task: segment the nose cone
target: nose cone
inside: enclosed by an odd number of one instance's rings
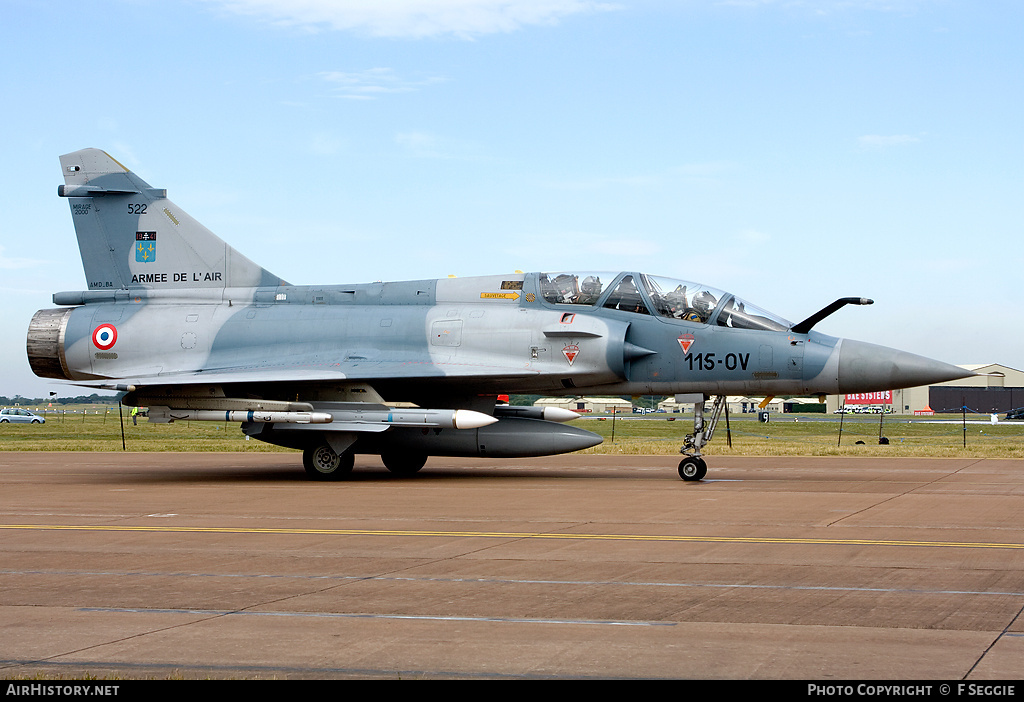
[[[574,411],[553,407],[545,407],[543,410],[543,419],[556,422],[562,423],[579,419],[580,415]]]
[[[960,367],[913,354],[882,346],[852,340],[844,339],[841,344],[839,362],[839,391],[843,393],[868,392],[929,385],[969,377],[975,374]]]
[[[486,426],[494,423],[499,420],[495,417],[471,410],[460,409],[453,412],[452,422],[455,429],[474,429]]]

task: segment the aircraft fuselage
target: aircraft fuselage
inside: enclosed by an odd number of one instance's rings
[[[869,300],[845,297],[795,325],[726,292],[697,283],[631,272],[518,273],[494,276],[328,286],[294,286],[240,254],[132,172],[99,149],[86,149],[60,157],[65,181],[57,193],[69,201],[89,290],[54,294],[58,309],[39,310],[30,323],[26,351],[36,375],[127,392],[124,403],[151,406],[150,421],[201,420],[239,421],[250,437],[305,450],[304,463],[311,475],[322,477],[348,472],[353,452],[380,453],[395,472],[415,472],[427,455],[543,456],[599,444],[599,435],[558,424],[576,415],[496,405],[497,394],[687,395],[695,404],[695,432],[682,451],[700,463],[679,470],[687,480],[704,475],[699,450],[714,431],[703,429],[703,402],[710,395],[818,395],[911,387],[971,375],[957,367],[883,347],[812,332],[813,325],[846,304],[868,304]]]
[[[818,333],[798,334],[737,329],[620,310],[547,303],[537,292],[538,274],[498,276],[342,286],[290,286],[267,289],[225,291],[223,299],[190,299],[173,291],[139,291],[131,296],[90,292],[91,303],[65,310],[60,335],[66,340],[60,358],[65,378],[78,381],[126,379],[194,373],[206,374],[216,382],[220,373],[268,374],[284,387],[308,378],[345,380],[351,378],[372,382],[385,398],[401,400],[413,388],[447,395],[509,392],[555,394],[667,394],[697,392],[713,394],[807,394],[840,392],[837,349],[841,340]],[[93,338],[107,328],[117,335],[113,343]],[[512,294],[501,289],[511,283],[523,285]],[[59,300],[75,296],[75,292],[54,296]]]

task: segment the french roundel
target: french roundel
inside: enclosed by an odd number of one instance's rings
[[[113,347],[117,339],[117,329],[111,324],[100,324],[94,331],[92,335],[92,339],[95,346],[101,350],[107,350]]]

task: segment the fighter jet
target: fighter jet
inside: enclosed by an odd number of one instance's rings
[[[352,470],[355,454],[379,454],[389,471],[415,474],[430,456],[526,457],[572,452],[601,443],[601,436],[563,423],[577,414],[570,411],[499,405],[499,393],[560,395],[672,395],[695,406],[693,432],[685,437],[677,472],[686,481],[702,480],[708,469],[701,450],[713,436],[728,394],[803,396],[876,391],[938,383],[972,375],[958,367],[893,349],[814,332],[813,325],[847,304],[871,304],[864,298],[842,298],[796,325],[724,291],[697,283],[635,272],[545,272],[349,285],[293,285],[245,257],[104,151],[89,148],[59,157],[65,182],[57,193],[69,201],[88,289],[54,293],[56,308],[37,311],[29,325],[26,353],[36,375],[125,393],[125,405],[149,407],[149,421],[206,420],[237,422],[248,437],[302,451],[306,473],[317,479],[341,478]]]

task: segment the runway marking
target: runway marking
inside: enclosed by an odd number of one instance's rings
[[[604,534],[537,532],[483,532],[461,531],[397,530],[262,528],[240,527],[199,527],[104,525],[81,525],[12,524],[0,526],[4,530],[51,531],[92,531],[115,532],[277,535],[372,536],[475,538],[540,539],[598,541],[622,541],[804,545],[839,545],[924,547],[1023,550],[1024,544],[1014,543],[857,539],[784,538],[743,536],[739,537],[638,534]]]
[[[829,585],[766,584],[731,582],[614,581],[493,578],[464,578],[452,577],[295,574],[128,571],[36,570],[0,570],[0,575],[67,576],[141,577],[164,578],[200,578],[304,580],[347,582],[383,582],[448,583],[474,585],[516,585],[673,588],[698,589],[806,591],[927,595],[947,596],[952,595],[1014,597],[1024,596],[1024,591],[995,590],[991,591],[913,588],[909,587],[880,587]]]
[[[376,614],[368,613],[296,612],[266,611],[168,609],[80,607],[75,610],[82,612],[202,615],[200,616],[242,616],[287,617],[362,619],[408,620],[460,622],[486,622],[579,625],[640,626],[642,627],[676,626],[678,622],[652,621],[605,620],[548,619],[509,617],[485,617],[426,615]]]

